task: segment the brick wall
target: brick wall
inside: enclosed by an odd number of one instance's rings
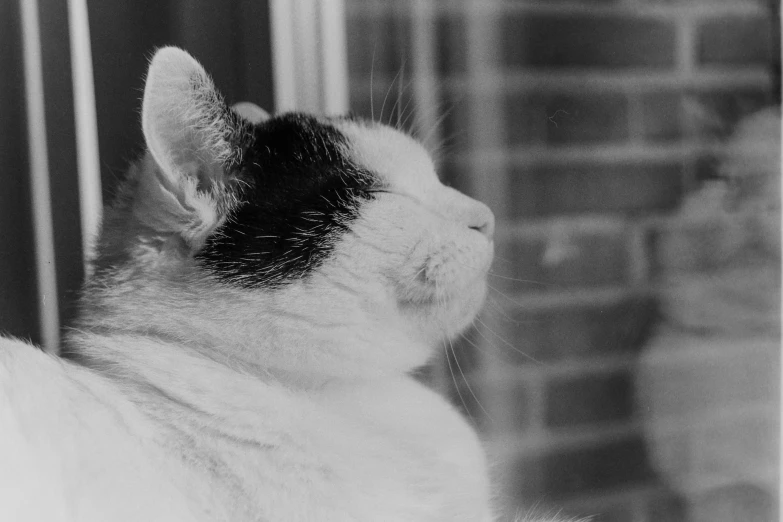
[[[655,470],[644,428],[635,370],[659,318],[660,268],[665,235],[684,228],[675,215],[684,198],[705,180],[715,178],[724,139],[740,118],[775,101],[772,58],[778,55],[768,1],[752,0],[562,0],[407,1],[353,0],[347,1],[351,104],[356,113],[398,123],[438,149],[442,179],[490,204],[498,216],[497,257],[490,280],[493,291],[476,327],[451,347],[454,353],[433,372],[436,381],[483,431],[509,506],[558,506],[573,514],[601,514],[594,520],[640,522],[689,520],[682,493],[675,494]]]

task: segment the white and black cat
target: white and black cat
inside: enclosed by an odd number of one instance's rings
[[[484,455],[475,432],[447,402],[408,375],[429,360],[439,342],[457,334],[472,321],[484,300],[486,274],[492,258],[493,215],[487,207],[439,183],[428,153],[412,138],[382,124],[349,118],[318,118],[297,113],[271,117],[249,104],[229,110],[200,65],[181,49],[163,48],[152,59],[144,93],[142,120],[148,153],[132,167],[113,206],[107,210],[93,275],[82,293],[79,322],[63,346],[64,358],[51,357],[19,341],[0,339],[0,521],[186,521],[485,522],[494,521]]]

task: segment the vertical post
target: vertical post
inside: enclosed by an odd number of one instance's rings
[[[347,64],[346,54],[345,17],[343,0],[272,0],[270,4],[275,112],[298,110],[323,114],[344,114],[348,108]]]
[[[28,135],[28,151],[30,162],[32,205],[35,239],[38,301],[41,336],[44,349],[51,353],[56,352],[59,344],[59,318],[52,215],[48,161],[41,51],[41,43],[37,0],[19,0],[22,23],[26,108]]]
[[[293,2],[286,0],[270,0],[271,41],[272,51],[272,65],[274,84],[274,111],[280,113],[294,109],[298,106],[296,92],[297,86],[295,62],[295,50],[293,28],[294,23],[292,6]]]
[[[321,50],[323,105],[323,113],[328,114],[343,114],[347,112],[349,105],[349,96],[347,58],[346,14],[343,0],[321,0],[319,13],[320,21]]]
[[[87,8],[85,0],[68,0],[69,27],[76,135],[80,210],[82,237],[82,248],[85,278],[89,278],[92,272],[91,262],[99,230],[102,211],[101,184],[93,74]]]

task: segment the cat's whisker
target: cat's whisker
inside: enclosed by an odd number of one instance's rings
[[[524,279],[518,278],[502,275],[496,272],[490,270],[487,273],[494,278],[517,282],[550,287],[557,287],[558,285],[551,283],[533,280]]]
[[[495,293],[501,296],[511,303],[515,305],[516,306],[522,306],[522,304],[509,296],[503,292],[499,289],[495,287],[488,282],[486,283],[489,289],[490,289]]]
[[[405,117],[405,113],[408,109],[412,100],[413,100],[413,96],[408,96],[405,104],[400,111],[399,109],[396,116],[398,116],[397,129],[402,132],[406,132],[405,127],[410,117],[415,113],[412,109]],[[402,88],[402,92],[403,94],[408,91],[412,83],[412,78]],[[404,115],[404,119],[401,123],[400,120]]]
[[[393,108],[391,109],[393,114],[395,107],[399,108],[402,104],[401,101],[404,94],[403,78],[404,78],[405,61],[403,60],[401,67],[401,73],[398,80],[398,86],[397,99]],[[399,110],[397,112],[397,122],[396,127],[399,131],[401,116]]]
[[[493,298],[491,294],[486,297],[487,298],[486,302],[493,307],[493,309],[497,311],[500,315],[504,317],[504,319],[517,325],[522,323],[508,314],[502,305],[501,305]]]
[[[412,100],[413,102],[413,96],[409,96],[407,101],[402,111],[402,114],[405,115],[403,120],[400,126],[400,130],[406,129],[407,126],[412,117],[414,117],[416,113],[415,106],[411,107],[408,111]],[[410,128],[410,131],[406,130],[406,132],[412,135],[414,134],[414,130]],[[405,114],[407,110],[407,116]]]
[[[383,122],[383,117],[385,106],[387,100],[401,71],[401,67],[392,79],[385,95],[379,115],[379,121]]]
[[[498,355],[491,350],[488,350],[484,347],[471,340],[465,333],[461,333],[460,337],[478,351],[486,355],[491,358],[496,362],[504,363]],[[496,347],[485,337],[479,332],[478,328],[474,326],[474,330],[486,340],[490,348]]]
[[[454,110],[455,106],[453,105],[445,111],[433,122],[431,127],[427,134],[423,137],[422,142],[427,143],[432,136],[438,129],[442,123],[450,114]]]
[[[499,334],[477,316],[476,321],[485,329],[497,338],[506,346],[515,352],[532,361],[537,364],[542,365],[546,364],[538,360],[520,349],[512,344],[507,340]],[[482,337],[489,342],[489,340],[482,333],[481,329],[476,329]]]
[[[444,341],[443,345],[444,351],[444,356],[446,360],[448,367],[450,375],[451,375],[455,390],[464,408],[464,410],[468,416],[471,422],[474,423],[474,420],[470,414],[469,409],[461,392],[460,387],[457,381],[451,362],[448,351],[448,346]]]
[[[395,102],[390,111],[388,124],[398,130],[402,131],[400,123],[402,113],[400,109],[405,92],[408,91],[412,83],[412,79],[403,83],[405,65],[407,64],[404,59],[401,65],[397,82],[397,96]],[[395,125],[392,124],[392,119],[396,114],[397,120]],[[412,98],[408,97],[408,104]]]
[[[485,415],[490,422],[495,423],[491,417],[488,412],[481,403],[477,396],[470,385],[469,381],[467,377],[462,369],[457,355],[453,345],[453,341],[449,340],[449,345],[455,362],[459,370],[465,385],[468,389],[476,403]]]
[[[447,109],[443,111],[441,115],[434,121],[426,135],[420,140],[424,143],[428,143],[433,134],[438,130],[443,122],[463,100],[467,93],[463,91],[457,99],[443,102],[443,106],[450,105]]]
[[[512,281],[538,285],[552,287],[557,287],[558,285],[550,283],[539,281],[517,278],[503,275],[499,273],[495,272],[491,270],[486,270],[486,273],[494,278]],[[481,267],[477,267],[460,261],[453,260],[453,262],[462,266],[479,271],[485,271],[485,268]]]
[[[487,344],[487,348],[492,348],[489,350],[472,340],[466,335],[464,333],[460,335],[464,340],[478,351],[481,352],[490,357],[494,360],[503,364],[507,364],[507,361],[501,358],[495,351],[497,351],[499,346],[481,332],[481,328],[479,328],[474,325],[474,329]],[[515,350],[525,357],[530,358],[530,356],[512,346]],[[484,322],[479,323],[485,328],[488,328]],[[539,364],[544,364],[537,361],[533,361]]]
[[[494,258],[495,261],[501,261],[508,264],[512,265],[516,265],[517,262],[504,257],[500,256],[495,253]]]
[[[450,152],[452,148],[456,143],[457,138],[467,133],[460,131],[462,132],[456,132],[442,139],[431,147],[430,153],[434,158],[437,163]]]
[[[415,108],[410,110],[404,118],[402,122],[398,128],[402,131],[408,123],[410,119],[415,113]],[[412,96],[409,96],[407,101],[405,105],[402,110],[403,115],[408,109],[413,98]]]

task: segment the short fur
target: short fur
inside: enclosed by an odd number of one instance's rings
[[[65,358],[51,357],[17,340],[0,339],[0,521],[310,521],[487,522],[493,519],[484,455],[475,432],[446,401],[408,375],[428,361],[439,342],[458,333],[473,320],[484,298],[486,272],[491,261],[493,217],[487,207],[439,183],[428,155],[414,139],[374,122],[287,115],[271,118],[246,106],[236,112],[253,115],[249,122],[227,108],[201,66],[182,50],[165,47],[152,59],[141,114],[148,152],[130,171],[114,205],[107,211],[93,277],[82,292],[80,320],[64,345]]]

